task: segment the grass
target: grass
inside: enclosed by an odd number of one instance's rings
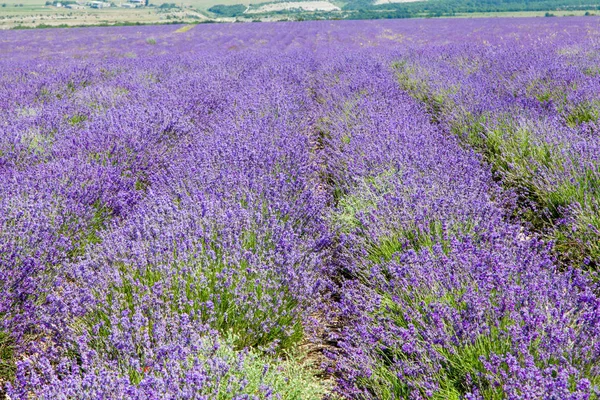
[[[215,353],[209,354],[210,358],[216,358],[225,362],[229,367],[224,375],[219,365],[215,365],[215,373],[211,375],[215,381],[207,385],[196,395],[206,395],[215,400],[231,400],[243,397],[262,399],[270,398],[269,393],[275,394],[279,398],[289,400],[320,400],[326,398],[336,399],[332,393],[332,382],[326,382],[318,377],[318,367],[307,361],[304,354],[289,352],[280,357],[273,357],[252,349],[236,350],[232,339],[218,340]],[[139,384],[147,372],[131,368],[128,372],[130,381]],[[205,356],[201,350],[196,356],[202,361]],[[192,361],[188,367],[193,367]]]
[[[545,194],[545,201],[555,206],[569,207],[569,221],[573,224],[562,224],[557,226],[553,236],[557,250],[567,259],[580,261],[589,268],[597,268],[600,258],[600,212],[600,167],[596,171],[588,169],[574,181],[565,181],[553,191]]]
[[[11,381],[14,377],[15,369],[15,363],[14,344],[12,339],[9,334],[1,330],[0,331],[0,398],[2,398],[3,393],[3,389],[4,383]]]
[[[492,400],[505,399],[501,387],[496,387],[483,376],[486,371],[482,360],[488,360],[494,355],[502,356],[508,353],[512,347],[507,331],[512,323],[507,317],[499,321],[489,321],[491,327],[487,333],[478,335],[473,341],[458,340],[442,344],[434,344],[428,350],[437,353],[438,366],[433,375],[426,378],[431,383],[435,382],[439,388],[426,397],[435,399],[461,399],[476,386],[484,398]],[[391,322],[397,327],[410,330],[416,329],[417,332],[430,329],[421,323],[427,321],[433,304],[443,304],[461,312],[466,307],[461,298],[465,291],[460,289],[449,291],[422,285],[416,287],[408,288],[397,294],[400,298],[394,298],[390,293],[382,293],[383,297],[376,318],[382,318]],[[387,347],[379,351],[377,363],[370,377],[361,379],[361,385],[369,389],[376,399],[409,398],[414,390],[419,391],[421,395],[425,395],[427,391],[415,377],[407,376],[400,377],[395,371],[395,365],[398,361],[417,362],[413,353],[403,351],[400,347]],[[411,343],[416,347],[425,349],[430,346],[425,338],[421,340],[418,335]],[[457,338],[450,321],[440,321],[449,335]],[[418,314],[422,317],[406,318],[407,313]]]
[[[443,252],[449,251],[452,238],[459,238],[472,232],[472,226],[468,223],[463,223],[449,227],[445,227],[440,221],[430,220],[428,224],[420,227],[416,225],[408,226],[401,230],[397,231],[394,235],[380,238],[378,242],[372,244],[368,249],[369,259],[374,262],[390,262],[396,254],[411,249],[418,252],[424,249],[432,250],[435,245],[441,245]]]
[[[153,326],[166,315],[188,315],[194,320],[206,323],[219,332],[220,338],[226,338],[218,356],[232,360],[231,365],[238,365],[239,355],[248,352],[241,369],[231,368],[223,382],[223,388],[214,399],[232,399],[227,389],[227,381],[233,379],[245,379],[247,383],[243,392],[266,399],[266,394],[261,392],[264,385],[270,386],[285,399],[322,399],[329,390],[328,383],[314,375],[317,368],[305,363],[301,354],[296,353],[297,345],[302,341],[304,333],[297,302],[284,285],[275,284],[280,279],[271,271],[259,270],[243,258],[238,265],[233,264],[217,234],[211,238],[197,243],[196,255],[184,259],[178,255],[177,245],[172,246],[172,262],[163,266],[156,265],[134,266],[122,262],[115,265],[120,275],[119,281],[96,294],[103,305],[72,325],[75,329],[93,334],[92,347],[106,357],[121,361],[121,354],[111,343],[110,335],[119,327],[110,324],[126,310],[130,318],[137,313],[142,313],[147,322],[139,329],[153,339]],[[274,246],[269,234],[258,236],[255,229],[249,228],[241,232],[240,241],[242,248],[268,264],[267,253],[273,252]],[[164,307],[159,310],[148,309],[142,303],[148,295],[154,296],[158,284],[163,288],[159,296]],[[129,377],[130,382],[140,383],[144,373],[121,363],[122,373]],[[146,357],[145,348],[137,347],[137,357],[143,362]],[[278,297],[283,300],[274,305],[269,299]],[[245,295],[248,301],[239,297]]]
[[[444,226],[440,221],[430,220],[428,224],[421,226],[404,222],[404,226],[393,234],[379,238],[376,242],[369,237],[364,237],[368,244],[367,251],[369,260],[373,262],[390,261],[396,254],[409,249],[417,251],[424,249],[431,249],[437,244],[441,245],[443,250],[448,251],[452,238],[458,238],[472,233],[472,224],[463,222],[450,226]],[[367,215],[378,208],[378,203],[384,194],[394,190],[392,179],[398,179],[398,173],[393,167],[380,174],[370,177],[364,177],[362,181],[358,183],[356,189],[351,193],[341,195],[337,204],[337,209],[330,217],[333,225],[342,233],[355,232],[362,227],[360,216]],[[394,183],[399,186],[399,181]]]
[[[476,386],[486,400],[504,399],[502,387],[497,387],[483,377],[486,370],[482,360],[487,360],[494,355],[503,355],[509,352],[512,345],[506,333],[512,323],[508,318],[499,321],[489,320],[491,328],[488,333],[479,335],[475,340],[433,345],[433,350],[438,354],[439,367],[435,375],[430,378],[438,384],[438,389],[428,395],[426,388],[417,389],[422,396],[435,399],[461,399]],[[392,294],[387,289],[377,290],[381,298],[380,306],[373,316],[374,320],[380,321],[385,320],[399,328],[421,331],[429,329],[427,323],[432,305],[441,304],[453,308],[459,313],[464,312],[468,307],[462,299],[466,289],[448,290],[444,288],[421,285],[401,290]],[[389,279],[385,266],[398,253],[412,249],[416,251],[430,249],[439,244],[445,251],[449,250],[451,237],[459,237],[472,232],[472,226],[468,223],[446,228],[440,221],[431,220],[428,226],[408,228],[398,231],[395,235],[382,238],[368,248],[369,265],[378,264],[382,266],[382,272]],[[401,347],[382,345],[378,350],[377,358],[369,376],[358,377],[358,386],[368,391],[370,398],[385,399],[409,398],[415,395],[413,386],[419,387],[420,383],[409,376],[399,376],[396,364],[399,360],[418,363],[414,354],[403,351]],[[388,186],[386,178],[394,176],[394,172],[366,179],[370,184],[360,184],[355,192],[340,199],[338,210],[333,219],[342,230],[360,226],[355,214],[375,208],[379,197],[384,195]],[[442,321],[451,337],[454,331],[451,321]],[[416,345],[426,349],[429,345],[425,339],[420,343],[418,338]],[[417,314],[421,317],[406,318],[407,313]]]
[[[240,371],[236,371],[238,380],[244,379],[248,382],[244,392],[250,394],[261,394],[261,385],[267,385],[283,399],[298,400],[320,400],[330,393],[329,385],[316,376],[318,366],[314,366],[304,360],[303,354],[287,353],[284,357],[276,358],[270,357],[250,349],[245,358]],[[221,347],[217,355],[221,357],[237,360],[239,352],[235,351],[233,346],[227,345]],[[243,393],[227,394],[226,386],[229,378],[223,379],[223,390],[220,390],[218,399],[230,399]]]
[[[573,128],[584,123],[589,123],[598,121],[600,116],[599,105],[591,102],[585,102],[585,101],[578,104],[565,114],[565,120],[568,126]]]
[[[80,114],[76,114],[69,118],[68,121],[71,126],[79,126],[83,124],[83,122],[87,121],[88,117],[86,115]]]
[[[186,25],[176,30],[175,33],[183,33],[187,32],[193,28],[194,28],[195,25]]]
[[[469,115],[461,122],[455,123],[452,127],[453,132],[469,144],[484,154],[489,161],[494,171],[500,175],[509,183],[514,186],[522,185],[533,180],[542,170],[547,170],[563,164],[562,156],[559,148],[543,141],[536,137],[531,128],[514,122],[510,116],[494,115],[483,115],[479,117],[473,117]]]
[[[360,213],[364,213],[368,212],[376,207],[376,204],[374,200],[355,195],[350,194],[341,196],[338,202],[339,211],[333,215],[334,224],[340,228],[344,232],[349,232],[359,227],[361,223],[357,217]]]
[[[445,113],[447,109],[452,109],[454,106],[449,97],[457,88],[450,89],[446,91],[434,92],[424,77],[416,78],[417,67],[408,63],[405,59],[391,63],[391,67],[401,87],[426,106],[433,123],[440,123],[439,119]]]
[[[53,142],[54,136],[54,132],[48,132],[42,133],[40,129],[34,130],[32,129],[22,136],[21,141],[24,145],[26,145],[30,152],[39,156],[43,156],[50,152]]]
[[[82,232],[74,232],[68,228],[70,225],[71,221],[67,220],[60,232],[72,238],[73,242],[71,248],[67,253],[69,259],[74,260],[85,254],[86,249],[90,246],[101,242],[100,232],[106,228],[112,217],[113,212],[110,208],[99,201],[95,201],[91,206],[93,213]]]
[[[393,189],[391,185],[393,179],[397,178],[398,172],[395,168],[391,166],[377,175],[364,177],[357,184],[357,189],[351,193],[346,193],[342,190],[338,190],[336,206],[337,210],[331,214],[331,222],[335,226],[342,232],[348,233],[360,227],[361,225],[359,218],[361,214],[367,214],[377,208],[377,202],[382,193],[386,193]],[[347,135],[341,138],[342,144],[347,144],[352,138]]]
[[[483,361],[496,356],[506,356],[513,348],[508,331],[516,323],[507,317],[488,316],[486,321],[490,329],[472,339],[459,339],[450,320],[440,321],[448,336],[457,340],[433,345],[417,333],[429,330],[431,307],[437,305],[452,308],[457,313],[465,312],[466,304],[461,300],[464,290],[436,288],[422,283],[390,293],[388,287],[376,289],[381,298],[380,308],[371,315],[376,322],[384,321],[398,328],[418,331],[410,342],[423,351],[435,351],[438,363],[428,381],[437,383],[437,389],[429,393],[422,383],[409,375],[398,375],[398,361],[414,365],[421,362],[413,352],[404,352],[401,347],[381,343],[369,376],[359,378],[358,386],[370,393],[366,398],[388,399],[409,398],[416,395],[436,399],[462,399],[476,387],[484,399],[497,400],[507,398],[502,385],[505,380],[502,374],[508,372],[503,366],[495,375],[486,370]],[[464,115],[463,119],[451,125],[453,132],[461,138],[465,144],[481,152],[497,174],[502,176],[504,184],[521,189],[528,199],[550,211],[550,217],[532,212],[531,218],[537,218],[544,227],[553,227],[552,223],[564,215],[565,208],[574,203],[589,205],[588,193],[600,193],[600,169],[583,172],[574,182],[565,182],[549,191],[545,182],[537,182],[543,171],[560,172],[567,161],[561,149],[542,140],[527,125],[517,124],[510,116]],[[380,265],[384,279],[392,278],[385,267],[398,253],[409,250],[422,251],[440,244],[447,252],[452,237],[459,237],[473,231],[471,225],[447,227],[434,220],[422,228],[408,226],[369,245],[365,263]],[[402,87],[417,99],[425,103],[434,121],[445,121],[446,115],[453,105],[448,92],[435,94],[425,80],[415,78],[415,69],[406,62],[398,62],[392,66]],[[357,215],[376,209],[380,197],[385,191],[373,190],[367,183],[359,183],[357,189],[339,199],[337,214],[332,218],[342,230],[359,230],[360,222]],[[599,256],[597,234],[600,230],[600,202],[596,201],[593,210],[580,210],[580,231],[589,226],[586,252]],[[541,360],[537,355],[538,342],[532,341],[527,349],[537,367],[543,370],[553,367],[555,360]],[[584,375],[595,384],[600,378],[594,374],[584,358],[578,364]],[[571,118],[578,124],[586,121],[589,114],[584,111]],[[554,238],[563,231],[555,228]],[[579,244],[584,235],[579,234]],[[366,284],[372,285],[367,277]]]

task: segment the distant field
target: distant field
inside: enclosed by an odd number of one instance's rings
[[[303,2],[281,2],[264,5],[259,8],[253,10],[249,10],[248,13],[263,13],[297,9],[297,10],[310,11],[338,11],[341,9],[335,6],[329,2],[325,1],[307,1]]]
[[[266,0],[150,0],[150,4],[158,6],[164,3],[174,3],[178,6],[184,6],[182,7],[190,6],[201,9],[207,9],[217,4],[223,4],[227,5],[238,4],[253,4],[264,3]],[[0,5],[4,3],[8,6],[4,8],[0,8],[0,16],[11,8],[16,9],[32,8],[41,9],[51,9],[55,7],[48,7],[44,8],[45,0],[0,0]],[[126,1],[113,0],[114,4],[125,3]],[[16,7],[14,6],[22,3],[24,7]]]
[[[16,2],[11,1],[7,2],[0,0],[0,15],[0,29],[8,29],[20,26],[24,27],[49,26],[68,26],[137,23],[149,24],[154,23],[177,22],[187,23],[200,22],[209,18],[205,10],[216,4],[240,4],[241,0],[186,0],[174,2],[177,8],[167,9],[160,9],[159,6],[165,3],[174,3],[169,0],[151,0],[150,4],[155,7],[146,7],[131,9],[116,7],[101,9],[86,8],[82,9],[70,9],[63,7],[45,6],[45,0],[24,0]],[[262,0],[243,0],[244,4],[262,3]],[[112,2],[118,6],[126,1],[116,0]],[[233,19],[221,18],[218,20],[226,22]]]
[[[68,26],[91,25],[137,23],[149,24],[154,23],[179,22],[200,22],[209,18],[199,11],[190,8],[163,10],[152,7],[129,9],[117,7],[102,9],[68,9],[63,7],[59,8],[42,4],[36,4],[31,0],[27,0],[29,4],[23,3],[23,7],[15,7],[14,4],[9,4],[5,7],[0,8],[0,29],[8,29],[16,27],[57,26]]]
[[[562,8],[552,0],[545,0],[548,10],[534,11],[461,12],[472,8],[440,8],[440,3],[429,2],[424,9],[423,2],[418,0],[376,0],[312,1],[308,0],[284,1],[248,0],[150,0],[150,6],[132,9],[120,7],[126,0],[112,0],[114,7],[103,9],[71,9],[46,5],[46,0],[0,0],[0,29],[47,27],[64,27],[121,24],[197,23],[206,21],[221,22],[249,21],[254,20],[268,21],[325,18],[334,19],[380,19],[436,17],[465,18],[571,16],[595,15],[600,13],[593,3],[598,0],[591,0],[588,10],[574,10],[575,6],[564,6],[569,10],[552,11]],[[223,5],[223,12],[209,9],[216,5]],[[559,0],[567,3],[572,0]]]

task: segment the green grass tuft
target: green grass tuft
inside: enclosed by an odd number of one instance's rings
[[[331,382],[326,382],[315,375],[319,372],[318,367],[302,359],[303,354],[286,353],[283,357],[275,358],[251,350],[247,354],[240,370],[233,372],[239,380],[246,379],[248,383],[244,390],[245,394],[261,394],[261,385],[268,385],[281,399],[298,400],[320,400],[331,394]],[[236,360],[238,352],[234,350],[234,345],[223,345],[217,354],[221,357]],[[218,399],[229,400],[242,393],[234,393],[228,394],[226,388],[228,379],[222,379],[222,389],[219,393]]]
[[[14,342],[13,341],[9,334],[0,330],[0,398],[1,396],[3,383],[10,381],[14,378],[15,368]]]
[[[567,125],[571,127],[575,127],[584,123],[589,123],[598,121],[599,116],[599,111],[596,105],[589,102],[582,102],[574,107],[571,111],[566,114],[565,119]]]
[[[80,114],[75,114],[71,118],[70,117],[68,121],[71,126],[78,126],[82,124],[83,122],[87,121],[88,117],[86,115]]]

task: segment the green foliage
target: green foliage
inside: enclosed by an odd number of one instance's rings
[[[599,76],[600,74],[600,68],[596,67],[587,67],[583,70],[583,74],[587,76],[594,77]]]
[[[505,355],[512,348],[507,330],[512,323],[510,319],[506,318],[500,321],[490,321],[490,329],[485,333],[481,334],[473,341],[453,341],[435,345],[429,350],[436,353],[439,366],[434,378],[439,388],[433,395],[433,399],[462,399],[474,386],[478,388],[485,399],[495,400],[504,398],[501,388],[496,387],[484,377],[485,370],[482,360],[488,360],[493,355]],[[466,305],[461,299],[466,289],[457,289],[450,291],[440,288],[419,285],[398,294],[399,298],[394,299],[387,293],[383,295],[380,308],[377,313],[377,318],[382,318],[401,328],[422,330],[429,328],[421,323],[426,321],[433,305],[444,305],[452,308],[459,312],[465,309]],[[372,391],[375,398],[382,399],[410,398],[411,390],[407,384],[410,377],[399,378],[393,366],[396,360],[413,361],[414,355],[405,352],[400,348],[387,348],[380,351],[378,362],[369,378],[363,378],[361,383]],[[450,336],[456,335],[450,322],[443,320],[444,328]],[[428,348],[427,340],[418,338],[414,346]],[[417,312],[422,318],[406,318],[407,313],[413,314]]]
[[[493,122],[485,123],[491,116],[483,116],[453,127],[456,134],[463,134],[469,144],[483,153],[495,172],[503,178],[503,184],[517,190],[524,201],[523,216],[540,230],[548,232],[549,238],[553,240],[557,251],[563,258],[579,263],[588,257],[595,263],[600,259],[600,245],[597,241],[597,236],[600,231],[599,207],[600,197],[600,167],[582,166],[577,179],[549,183],[542,180],[539,176],[570,176],[564,172],[565,164],[579,164],[577,159],[567,160],[560,149],[551,144],[536,139],[530,129],[525,126],[520,126],[508,117],[498,118]],[[567,214],[576,222],[577,230],[573,231],[570,225],[556,223]]]
[[[593,104],[589,102],[583,102],[578,104],[565,116],[565,120],[568,126],[573,127],[585,123],[596,122],[599,117],[599,112],[597,107]]]
[[[429,226],[421,228],[415,226],[411,228],[405,228],[393,236],[381,238],[378,243],[374,244],[368,249],[369,259],[375,262],[383,261],[387,262],[391,260],[396,253],[411,249],[418,251],[425,248],[430,249],[436,244],[441,243],[443,248],[447,248],[449,244],[449,240],[445,238],[443,228],[441,223],[437,221],[430,221]]]
[[[122,263],[116,265],[121,277],[119,282],[97,294],[101,298],[105,298],[105,307],[100,308],[80,322],[80,328],[92,331],[94,326],[102,326],[94,345],[97,349],[117,357],[118,352],[107,345],[112,328],[110,314],[128,310],[130,315],[141,311],[148,320],[146,329],[150,333],[157,318],[166,313],[175,315],[186,314],[205,322],[225,335],[235,337],[233,344],[237,349],[275,345],[279,351],[291,348],[303,338],[303,327],[297,309],[297,300],[286,292],[286,286],[273,284],[279,279],[274,272],[259,271],[243,258],[238,265],[231,265],[216,236],[210,241],[198,244],[197,253],[193,258],[181,259],[177,257],[177,250],[173,249],[173,261],[169,267],[150,265],[136,267]],[[156,313],[144,307],[139,301],[150,293],[157,284],[164,285],[162,295],[166,309]],[[255,233],[248,230],[243,232],[241,240],[244,248],[260,257],[261,252],[270,252],[263,242],[259,243]],[[268,301],[269,296],[280,297],[282,290],[284,294],[282,303],[258,309],[256,301]],[[262,323],[268,320],[275,322],[268,330]],[[239,300],[242,294],[254,301]],[[143,358],[143,348],[139,355]]]
[[[534,135],[529,127],[516,125],[510,119],[499,120],[496,126],[482,131],[480,138],[469,137],[476,140],[471,145],[483,145],[483,150],[494,168],[506,179],[516,184],[520,184],[532,180],[539,170],[551,168],[559,161],[560,153],[551,144],[538,140]]]
[[[315,376],[318,366],[314,366],[301,359],[302,355],[287,353],[284,358],[275,359],[251,350],[245,357],[241,370],[232,372],[240,379],[245,379],[249,382],[244,390],[245,394],[256,394],[261,393],[261,385],[266,385],[272,388],[274,393],[278,394],[282,399],[299,400],[321,400],[331,393],[327,383]],[[220,348],[217,354],[221,357],[237,360],[237,353],[232,345],[225,345]],[[229,400],[242,393],[227,393],[227,377],[221,381],[224,390],[220,390],[218,399]]]
[[[152,38],[147,38],[146,41],[147,44],[154,45],[157,43],[156,39]]]
[[[1,330],[0,331],[0,395],[1,397],[3,383],[12,380],[14,376],[15,370],[14,350],[13,347],[14,344],[12,339],[9,334]]]
[[[280,357],[272,357],[254,349],[236,350],[233,344],[237,339],[230,338],[226,340],[219,340],[218,348],[213,356],[225,361],[230,366],[225,375],[221,376],[216,388],[207,385],[209,395],[216,400],[232,400],[244,395],[249,395],[253,398],[262,399],[270,398],[264,390],[267,386],[277,398],[293,400],[320,400],[324,398],[336,398],[331,396],[331,384],[322,380],[316,376],[319,368],[305,360],[303,354],[297,354],[288,352]],[[127,372],[131,382],[140,383],[145,373],[130,367]],[[244,382],[243,389],[231,382]],[[215,377],[221,374],[218,364]],[[237,390],[229,390],[234,386]],[[202,358],[202,353],[197,356]]]
[[[567,102],[567,96],[565,90],[565,88],[555,84],[552,79],[545,78],[543,79],[533,79],[527,86],[525,92],[526,96],[534,97],[542,104],[552,101],[556,104],[559,109],[563,108]]]
[[[345,196],[341,196],[338,205],[339,211],[333,215],[334,223],[337,226],[344,232],[349,232],[359,227],[360,223],[357,217],[357,214],[368,211],[376,206],[375,201],[356,195],[347,195]]]
[[[87,121],[88,117],[86,115],[80,114],[75,114],[71,118],[70,117],[68,121],[71,126],[76,126],[80,125],[84,122]]]
[[[508,373],[508,367],[503,364],[497,372],[492,372],[486,369],[483,362],[497,356],[513,355],[525,367],[525,359],[520,352],[523,351],[533,357],[533,361],[538,368],[546,370],[559,362],[553,358],[543,359],[538,356],[540,343],[537,339],[529,343],[526,348],[514,355],[510,331],[515,322],[508,315],[496,320],[490,315],[485,323],[488,328],[473,339],[462,338],[454,329],[451,319],[442,318],[435,323],[443,328],[448,338],[453,338],[432,345],[430,341],[418,334],[411,339],[411,346],[420,350],[415,352],[403,350],[400,346],[395,347],[379,346],[377,359],[370,376],[361,378],[360,386],[368,388],[375,399],[389,399],[410,398],[413,390],[419,391],[422,396],[430,397],[418,378],[407,375],[399,375],[395,365],[400,360],[408,364],[421,362],[418,357],[424,351],[428,360],[436,360],[436,366],[429,381],[438,387],[431,398],[438,400],[454,399],[459,400],[476,387],[484,400],[502,400],[506,398],[502,385],[504,373]],[[473,290],[475,284],[465,282],[463,288],[449,288],[425,283],[416,283],[393,296],[389,292],[383,291],[379,309],[375,311],[373,317],[378,321],[382,321],[400,328],[418,332],[428,332],[432,310],[440,307],[453,309],[458,314],[467,311],[467,304],[462,300],[467,290]],[[579,368],[593,383],[597,382],[600,378],[592,372],[593,364],[582,359]]]
[[[422,102],[427,108],[433,123],[438,123],[440,118],[446,109],[450,109],[454,106],[449,97],[454,91],[455,87],[451,90],[437,92],[432,89],[426,80],[422,77],[417,77],[415,71],[415,67],[409,64],[404,60],[400,60],[392,63],[390,68],[395,72],[397,80],[401,87],[415,98]]]
[[[360,227],[359,214],[367,214],[371,211],[377,208],[377,200],[380,195],[391,190],[390,179],[397,174],[396,168],[390,167],[376,176],[364,177],[361,182],[357,182],[357,187],[354,193],[345,194],[341,189],[337,201],[337,211],[331,214],[332,224],[338,228],[341,232],[350,232]],[[342,138],[342,144],[352,139],[348,136]]]
[[[93,211],[93,215],[89,221],[87,221],[85,229],[79,232],[74,232],[66,230],[61,230],[65,235],[72,237],[75,241],[72,248],[68,253],[69,259],[75,259],[85,254],[86,249],[90,246],[102,242],[99,235],[101,231],[105,229],[112,216],[112,210],[107,206],[99,201],[96,201],[91,207]],[[70,222],[64,224],[65,228]]]
[[[472,233],[473,227],[470,223],[460,223],[446,228],[440,221],[430,220],[428,224],[421,226],[414,225],[405,227],[394,234],[390,236],[380,238],[377,243],[372,243],[368,249],[369,259],[374,262],[388,262],[392,260],[395,254],[411,249],[418,252],[424,249],[432,250],[435,245],[441,245],[443,251],[447,252],[450,248],[452,238],[459,238]]]
[[[600,231],[600,166],[595,170],[586,167],[576,181],[566,180],[552,190],[544,194],[543,198],[548,207],[554,210],[559,217],[563,210],[567,210],[574,224],[559,224],[554,231],[553,237],[557,251],[567,259],[581,262],[588,258],[589,267],[596,267],[600,259],[600,242],[598,238]]]
[[[146,191],[150,184],[149,180],[144,176],[142,176],[138,178],[135,183],[135,190],[140,191]]]
[[[245,5],[241,4],[229,5],[225,5],[220,4],[212,6],[207,10],[222,17],[237,17],[243,15],[247,8]]]
[[[471,222],[462,222],[444,226],[440,221],[430,220],[428,224],[422,225],[411,224],[406,221],[402,222],[403,226],[395,229],[395,233],[381,238],[374,242],[370,237],[366,237],[368,258],[373,262],[388,261],[392,260],[395,254],[410,249],[417,251],[424,249],[431,249],[437,244],[441,245],[443,250],[448,251],[452,238],[459,238],[465,235],[472,234],[473,228]],[[398,178],[398,171],[392,167],[377,175],[363,178],[362,181],[358,182],[353,193],[341,195],[338,202],[336,211],[331,215],[332,225],[342,232],[349,232],[356,231],[361,228],[359,216],[363,214],[367,215],[378,208],[378,200],[387,193],[394,190],[392,182]]]
[[[452,16],[461,13],[515,12],[534,11],[548,11],[546,16],[554,16],[550,11],[568,10],[588,10],[596,7],[600,4],[597,0],[584,4],[577,0],[538,0],[534,1],[512,0],[484,0],[475,2],[467,0],[435,0],[385,4],[375,5],[373,0],[350,0],[343,6],[343,10],[352,11],[351,18],[358,19],[383,18],[404,18]]]

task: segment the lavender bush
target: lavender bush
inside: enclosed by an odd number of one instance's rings
[[[183,31],[171,26],[5,32],[0,38],[0,48],[10,57],[0,60],[0,385],[9,398],[262,399],[354,398],[359,399],[594,399],[600,391],[600,304],[593,272],[598,258],[597,68],[598,27],[595,17],[553,20],[435,21],[392,21],[202,25]]]

